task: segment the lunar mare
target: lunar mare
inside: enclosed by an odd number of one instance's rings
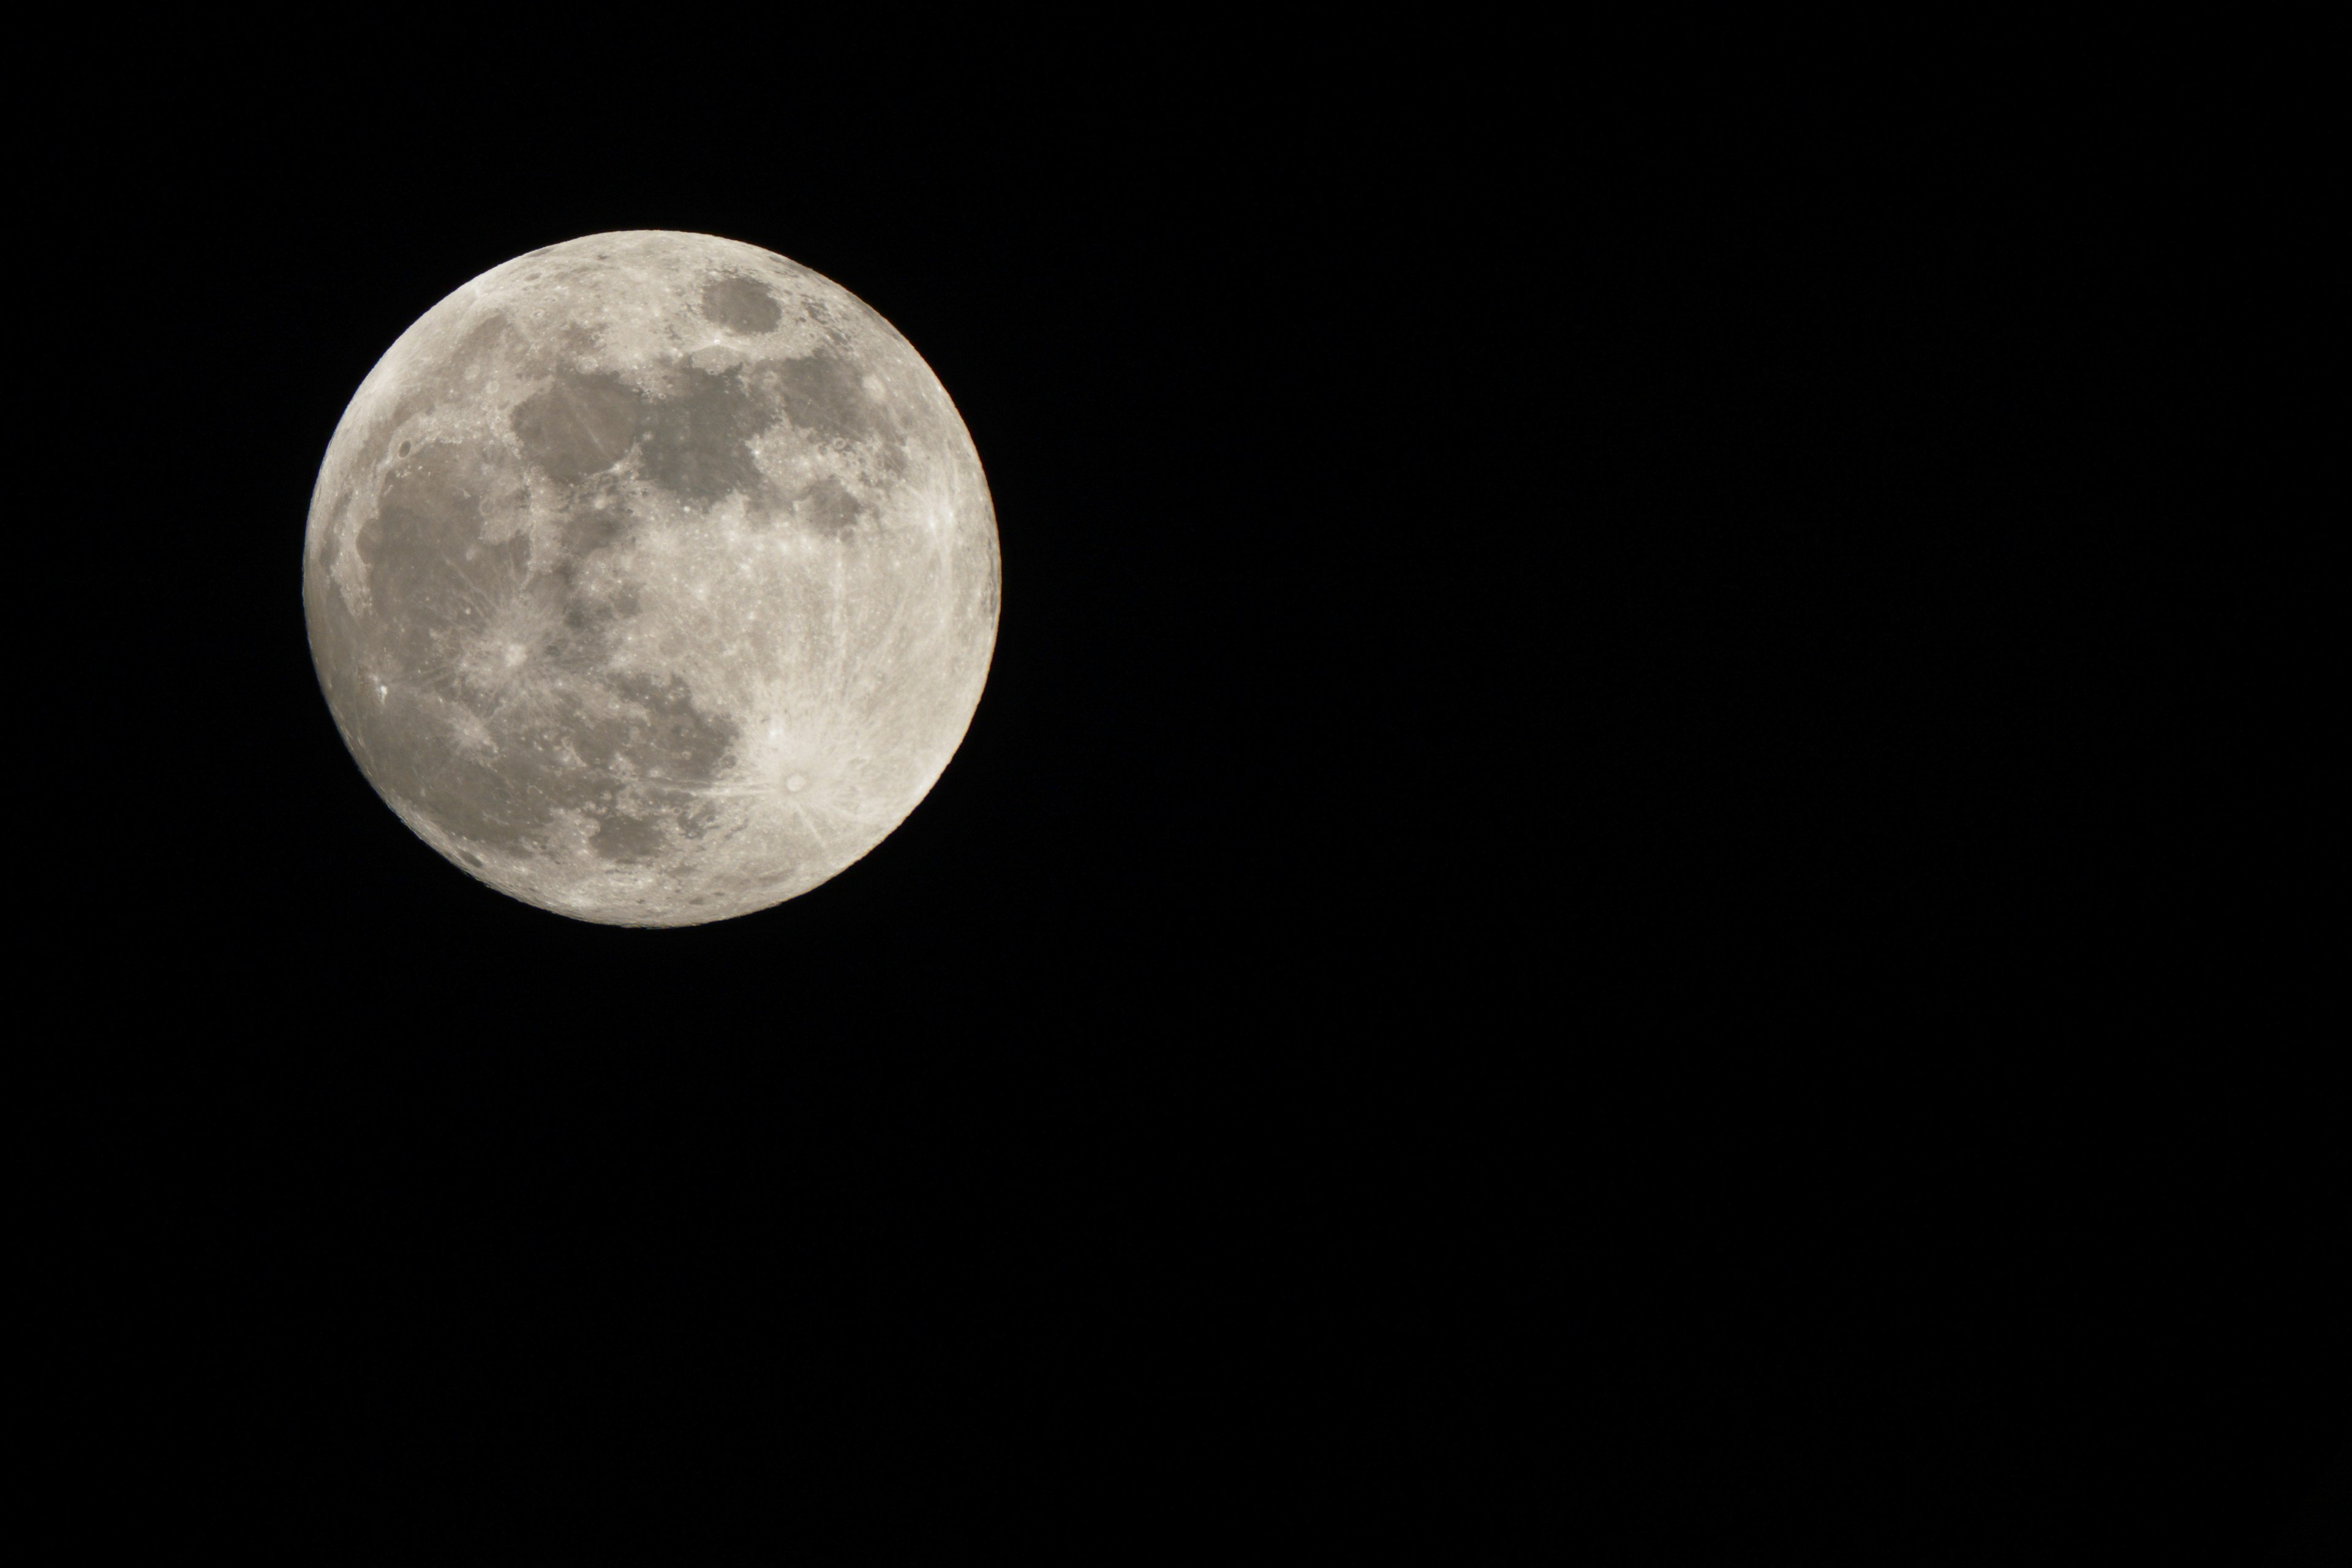
[[[362,384],[330,441],[308,519],[302,587],[314,663],[335,722],[364,775],[402,820],[442,855],[492,887],[545,910],[604,923],[670,927],[725,919],[782,902],[830,879],[889,835],[939,779],[976,710],[993,646],[1002,580],[996,527],[978,455],[945,390],[905,338],[844,289],[781,256],[716,237],[649,231],[598,235],[529,253],[466,284],[404,331]]]

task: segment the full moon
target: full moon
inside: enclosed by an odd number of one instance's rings
[[[685,926],[742,915],[806,893],[866,854],[905,819],[940,777],[974,715],[993,648],[1002,574],[993,510],[972,440],[939,380],[899,332],[843,288],[780,255],[713,236],[641,230],[597,235],[534,251],[485,273],[441,301],[394,342],[352,396],[328,447],[308,517],[302,587],[313,662],[334,721],[364,776],[411,830],[470,875],[529,904],[585,921],[632,926]]]

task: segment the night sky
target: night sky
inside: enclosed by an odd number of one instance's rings
[[[2339,1123],[2306,1009],[2319,939],[2296,919],[2311,842],[2265,682],[2316,615],[2309,579],[2251,543],[2252,468],[2219,424],[2207,367],[2263,307],[2197,259],[2237,209],[2229,158],[2165,123],[1944,100],[1843,111],[1665,98],[1601,108],[1502,43],[1414,66],[1402,53],[1011,92],[984,60],[937,93],[605,96],[424,58],[363,87],[188,84],[160,64],[40,187],[99,281],[55,331],[80,486],[39,595],[79,630],[54,731],[96,775],[37,836],[66,857],[64,942],[32,964],[70,1004],[26,1028],[62,1080],[35,1099],[64,1402],[63,1462],[210,1532],[319,1511],[310,1548],[443,1540],[477,1507],[519,1544],[578,1528],[621,1495],[677,1519],[677,1562],[704,1519],[748,1510],[759,1562],[848,1518],[879,1561],[931,1530],[1116,1563],[1163,1541],[1292,1562],[1422,1539],[1407,1560],[1937,1564],[2259,1560],[2346,1438]],[[542,244],[649,226],[718,233],[790,256],[856,292],[913,342],[957,402],[987,469],[1003,544],[1003,610],[991,679],[963,748],[919,810],[863,862],[803,899],[718,926],[648,932],[577,924],[507,900],[446,865],[383,808],[342,748],[309,663],[298,564],[311,483],[344,403],[400,331],[468,278]]]

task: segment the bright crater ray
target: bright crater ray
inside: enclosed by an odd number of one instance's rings
[[[303,590],[314,662],[339,729],[366,777],[413,831],[477,878],[528,903],[592,921],[652,926],[688,925],[751,912],[806,892],[867,852],[905,818],[941,773],[974,714],[993,646],[1001,575],[995,522],[977,453],[946,393],[914,349],[870,308],[810,269],[755,247],[709,236],[634,231],[594,236],[533,252],[486,273],[443,300],[399,338],[359,388],[330,443],[308,518]]]

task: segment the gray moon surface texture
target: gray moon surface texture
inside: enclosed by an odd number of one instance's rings
[[[313,662],[336,724],[367,780],[417,836],[474,877],[529,904],[593,922],[679,927],[738,916],[796,897],[833,877],[887,837],[938,781],[975,713],[994,644],[1002,577],[995,518],[974,444],[939,380],[902,335],[845,289],[791,260],[740,242],[684,232],[600,234],[537,250],[483,274],[440,302],[396,340],[352,398],[325,454],[308,520],[302,586]]]

